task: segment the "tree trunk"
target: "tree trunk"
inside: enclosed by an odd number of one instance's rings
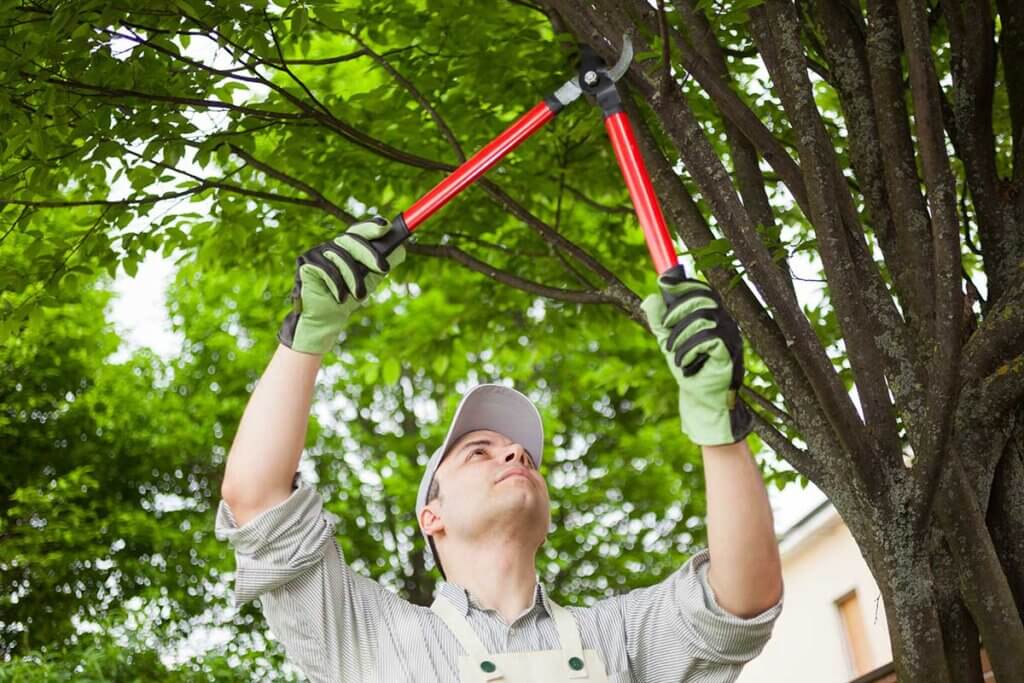
[[[1008,579],[1018,614],[1024,616],[1024,411],[1017,411],[1016,424],[996,470],[986,521],[1002,567]]]
[[[932,556],[931,564],[936,584],[936,594],[939,607],[940,619],[950,679],[957,683],[982,683],[983,677],[981,666],[979,632],[960,594],[956,571],[949,559],[950,551],[942,534],[933,528],[931,544]]]
[[[886,612],[894,662],[898,681],[941,683],[961,683],[950,678],[940,616],[937,609],[935,587],[927,551],[918,541],[906,546],[891,542],[901,534],[893,529],[881,547],[881,557],[869,562],[882,594]]]
[[[939,492],[935,510],[937,522],[942,529],[949,549],[949,560],[956,569],[964,603],[970,611],[985,644],[997,678],[1008,680],[1012,674],[1024,671],[1024,625],[1014,603],[1012,593],[980,511],[977,500],[956,462],[947,465],[943,485]]]

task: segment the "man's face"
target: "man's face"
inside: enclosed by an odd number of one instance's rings
[[[550,521],[550,503],[546,482],[535,467],[532,459],[522,446],[499,432],[488,430],[478,430],[466,434],[455,442],[435,474],[440,487],[440,498],[432,503],[432,507],[441,518],[445,534],[469,540],[496,530],[507,530],[539,545],[543,543]]]

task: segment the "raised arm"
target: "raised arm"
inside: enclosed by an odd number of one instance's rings
[[[304,445],[315,382],[321,359],[320,355],[297,352],[282,344],[277,349],[248,402],[229,453],[221,490],[222,497],[230,507],[237,523],[243,525],[261,512],[285,500],[291,493],[293,480]]]
[[[399,248],[386,258],[381,255],[375,242],[388,234],[388,223],[382,220],[352,225],[342,236],[317,246],[299,257],[292,296],[293,310],[286,318],[279,334],[281,343],[260,380],[247,405],[228,456],[221,492],[237,524],[242,525],[290,496],[294,477],[304,445],[315,382],[322,355],[332,348],[351,312],[364,302],[383,276],[404,258],[404,250]]]
[[[763,480],[745,440],[752,429],[752,416],[737,396],[744,374],[742,339],[737,325],[721,305],[718,295],[705,283],[685,277],[681,269],[671,268],[658,280],[664,294],[650,295],[642,305],[679,388],[679,408],[683,431],[702,448],[708,506],[708,545],[711,557],[708,578],[719,606],[740,617],[753,617],[775,605],[782,597],[781,565],[772,522],[772,514]]]
[[[782,595],[781,562],[774,530],[773,517],[762,475],[745,440],[733,444],[702,447],[706,488],[708,544],[711,557],[708,578],[720,606],[735,615],[747,618],[760,614],[777,603]]]

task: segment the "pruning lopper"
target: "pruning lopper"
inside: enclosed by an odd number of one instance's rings
[[[591,96],[602,110],[606,129],[640,223],[655,270],[660,275],[674,267],[681,269],[660,205],[655,195],[648,172],[638,149],[631,123],[622,106],[616,83],[626,72],[633,56],[632,42],[625,34],[621,54],[614,66],[610,67],[587,45],[581,46],[581,61],[579,73],[533,107],[407,209],[395,218],[387,235],[373,242],[373,246],[385,256],[396,248],[427,219],[583,94]]]

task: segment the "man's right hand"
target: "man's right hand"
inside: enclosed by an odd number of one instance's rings
[[[389,271],[404,260],[405,250],[400,246],[385,259],[371,244],[390,232],[386,219],[378,218],[373,221],[354,224],[340,236],[317,246],[301,255],[297,260],[295,284],[291,293],[293,309],[285,319],[278,336],[281,343],[295,351],[312,354],[323,354],[331,349],[352,311],[366,301],[369,295]],[[356,266],[360,263],[368,272],[363,276],[364,271]]]

